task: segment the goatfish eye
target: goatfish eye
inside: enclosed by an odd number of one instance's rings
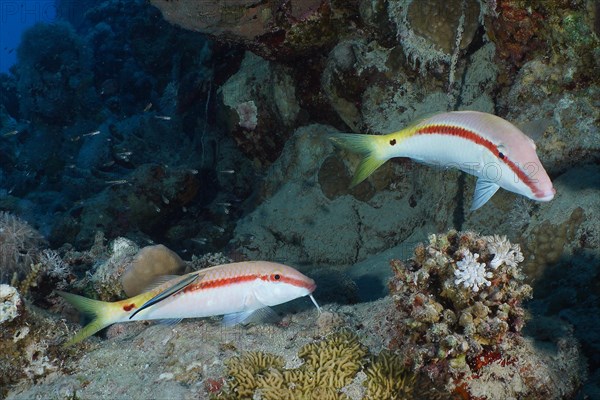
[[[271,280],[274,281],[280,281],[281,279],[281,275],[277,273],[271,275]]]

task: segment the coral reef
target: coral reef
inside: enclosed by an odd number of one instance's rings
[[[417,398],[417,394],[424,395],[424,392],[415,393],[415,375],[408,371],[405,366],[401,357],[387,350],[383,350],[377,356],[372,359],[365,369],[366,378],[364,385],[366,389],[365,398],[369,400],[386,399],[407,400]]]
[[[423,0],[419,1],[407,0],[388,2],[388,11],[390,19],[397,26],[397,36],[407,57],[415,64],[419,64],[422,69],[429,67],[435,67],[441,64],[450,64],[455,47],[464,49],[472,41],[479,24],[479,3],[474,0],[454,0],[442,3],[436,0]]]
[[[154,245],[141,248],[134,257],[131,263],[124,272],[120,279],[124,291],[127,297],[132,297],[143,292],[157,277],[165,275],[178,275],[183,273],[185,269],[185,263],[177,254],[163,245]]]
[[[189,264],[193,270],[197,270],[218,265],[234,262],[234,260],[222,253],[207,253],[199,257],[195,255],[192,255],[192,258]],[[235,260],[237,262],[243,260]]]
[[[368,361],[368,350],[360,343],[355,335],[346,330],[342,330],[319,341],[307,344],[298,351],[298,356],[304,363],[294,369],[284,368],[284,358],[261,352],[248,352],[238,357],[234,357],[226,362],[229,377],[225,389],[214,398],[247,398],[258,396],[263,399],[350,399],[345,388],[355,381],[357,375],[366,364],[364,385],[367,399],[413,399],[414,376],[405,370],[397,357],[388,352],[382,352]]]
[[[451,232],[441,235],[431,235],[427,245],[417,245],[413,258],[404,263],[397,260],[391,261],[395,276],[390,283],[390,290],[396,304],[398,314],[392,317],[396,337],[391,344],[416,373],[424,373],[435,382],[454,381],[446,389],[465,398],[493,398],[498,392],[510,397],[517,395],[538,398],[571,395],[578,387],[584,375],[581,367],[576,367],[564,385],[552,387],[538,369],[544,367],[552,377],[565,367],[547,363],[545,353],[536,353],[522,336],[526,315],[521,302],[530,298],[532,290],[524,281],[525,277],[519,265],[524,259],[519,246],[511,244],[504,236],[482,236],[469,232]],[[581,365],[579,350],[574,339],[569,337],[557,340],[555,350],[567,365]],[[511,384],[516,380],[522,382],[519,386]]]
[[[452,181],[459,173],[451,172],[447,175],[426,167],[414,167],[400,163],[390,163],[370,180],[350,190],[338,183],[326,180],[334,167],[339,166],[336,176],[350,176],[351,167],[341,161],[334,163],[330,157],[343,157],[333,154],[332,146],[326,135],[331,131],[330,127],[315,124],[298,129],[288,141],[280,158],[270,167],[264,180],[263,195],[267,199],[237,222],[232,243],[235,248],[249,259],[286,259],[292,265],[305,264],[320,265],[329,267],[354,264],[368,256],[401,243],[417,230],[436,230],[438,224],[448,220],[448,206],[437,201],[433,204],[424,198],[442,199],[457,190]],[[392,218],[396,215],[403,215],[403,218]]]
[[[415,257],[406,264],[396,260],[392,264],[396,276],[390,284],[391,293],[395,296],[399,312],[404,318],[398,327],[400,336],[412,336],[416,344],[426,337],[426,344],[417,349],[410,349],[417,365],[425,365],[435,358],[452,362],[464,362],[465,357],[475,359],[488,345],[493,348],[503,341],[507,335],[518,335],[524,324],[525,312],[521,305],[522,301],[531,297],[531,287],[523,282],[524,276],[514,259],[523,259],[518,245],[511,245],[505,238],[478,236],[472,233],[452,231],[445,235],[431,235],[427,246],[416,247]],[[508,252],[493,252],[508,246]]]
[[[0,309],[0,324],[5,322],[9,322],[16,318],[19,314],[18,310],[21,305],[21,300],[20,296],[15,288],[6,284],[0,284],[0,300],[1,304]]]
[[[29,224],[13,214],[1,210],[0,215],[0,283],[10,283],[11,281],[23,279],[30,271],[32,265],[39,261],[42,249],[45,243],[44,238],[33,228]]]
[[[223,84],[218,93],[224,108],[225,120],[232,135],[246,155],[262,163],[269,163],[275,160],[278,156],[289,131],[298,116],[300,109],[295,93],[295,86],[291,76],[289,68],[272,64],[250,52],[246,52],[239,71]],[[280,131],[279,135],[272,135],[273,131]]]
[[[139,248],[134,242],[125,238],[119,237],[110,243],[110,254],[107,260],[98,260],[93,274],[90,279],[95,295],[99,299],[105,301],[114,301],[126,298],[122,281],[122,278],[132,263]]]
[[[0,396],[4,397],[12,384],[24,379],[35,382],[52,372],[61,370],[61,362],[59,358],[64,355],[59,348],[60,337],[66,334],[68,330],[65,324],[60,324],[55,320],[51,319],[42,311],[25,301],[14,287],[0,283]]]

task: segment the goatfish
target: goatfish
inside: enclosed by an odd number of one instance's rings
[[[92,321],[66,342],[64,347],[80,342],[102,329],[115,323],[146,320],[166,320],[171,323],[175,323],[184,318],[192,318],[224,315],[224,324],[228,326],[256,321],[275,314],[269,307],[281,304],[305,296],[309,296],[319,312],[320,308],[311,293],[317,288],[314,280],[304,275],[292,267],[277,263],[262,261],[247,261],[220,265],[204,269],[180,276],[165,276],[155,283],[156,287],[129,299],[113,302],[104,302],[65,292],[56,292],[81,312],[92,317]]]
[[[350,187],[357,185],[365,179],[390,158],[399,157],[407,157],[424,164],[449,168],[456,168],[477,177],[471,210],[476,210],[485,204],[496,192],[500,187],[534,200],[544,202],[552,200],[555,194],[555,190],[549,177],[537,156],[535,143],[513,124],[495,115],[474,111],[457,111],[440,113],[421,120],[399,131],[383,135],[347,134],[341,133],[331,134],[330,139],[340,147],[364,156],[357,169]]]

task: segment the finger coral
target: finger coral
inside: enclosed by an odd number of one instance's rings
[[[413,391],[415,386],[415,375],[410,372],[403,364],[401,357],[389,351],[383,351],[376,357],[374,357],[370,364],[365,370],[367,377],[365,384],[367,391],[365,399],[386,399],[407,400],[415,398]]]
[[[342,392],[343,388],[352,382],[365,363],[368,351],[358,340],[355,334],[348,331],[340,331],[329,336],[323,340],[305,345],[299,350],[298,355],[304,362],[300,367],[293,369],[285,369],[283,358],[275,355],[258,352],[250,352],[238,357],[234,357],[226,362],[230,378],[227,390],[219,395],[233,399],[258,397],[265,400],[286,399],[316,399],[320,400],[349,399],[347,395]],[[375,368],[373,375],[385,380],[380,375],[390,373],[389,368]],[[373,378],[372,385],[378,385]],[[371,389],[375,392],[379,389]]]

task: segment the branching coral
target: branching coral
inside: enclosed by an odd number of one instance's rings
[[[504,264],[510,267],[517,267],[518,264],[524,260],[524,258],[520,250],[520,246],[517,244],[512,245],[507,239],[506,236],[501,236],[496,235],[488,237],[484,237],[488,242],[488,251],[495,256],[493,258],[490,262],[490,267],[494,269],[498,268],[500,265]]]
[[[456,263],[457,268],[454,272],[456,277],[455,282],[456,285],[461,285],[466,288],[471,288],[474,292],[478,292],[480,287],[486,286],[490,286],[491,282],[487,279],[493,278],[493,274],[490,272],[486,272],[486,264],[478,262],[479,254],[472,254],[467,249],[464,253],[464,258]]]

